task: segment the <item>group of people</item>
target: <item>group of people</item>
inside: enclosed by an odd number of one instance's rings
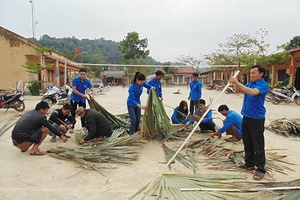
[[[243,140],[245,155],[245,163],[241,164],[239,167],[243,169],[248,169],[252,170],[256,168],[253,178],[255,180],[261,180],[264,176],[266,172],[265,167],[266,160],[265,155],[264,128],[266,110],[264,106],[265,98],[269,88],[269,84],[264,79],[267,70],[262,66],[258,65],[253,65],[250,70],[250,82],[245,85],[242,84],[238,78],[231,78],[228,82],[235,85],[235,92],[237,93],[244,92],[244,99],[242,107],[241,116],[236,112],[229,109],[227,105],[220,105],[217,111],[226,117],[222,127],[216,131],[215,128],[215,124],[212,118],[212,112],[210,109],[204,117],[199,126],[202,131],[209,130],[214,133],[210,136],[221,138],[222,133],[226,132],[230,137],[225,140],[230,141],[236,141]],[[190,100],[190,115],[202,115],[206,112],[205,101],[201,97],[200,87],[202,89],[201,81],[198,81],[197,74],[193,74],[193,80],[190,84],[190,95],[188,99]],[[194,123],[193,119],[188,120],[188,105],[186,101],[182,100],[177,108],[175,108],[171,119],[173,124],[184,124],[188,125]]]
[[[79,71],[79,76],[73,79],[72,84],[73,91],[70,98],[70,105],[64,105],[63,108],[55,110],[47,121],[45,116],[48,111],[49,107],[47,103],[42,101],[37,104],[35,109],[24,114],[17,122],[12,132],[12,136],[13,144],[24,152],[31,146],[30,155],[43,155],[47,152],[40,151],[39,146],[49,133],[52,135],[51,141],[55,142],[57,136],[65,142],[67,141],[67,130],[73,129],[76,122],[75,116],[81,116],[82,127],[87,130],[87,134],[80,142],[81,145],[88,141],[101,141],[105,137],[111,136],[112,132],[111,126],[105,117],[99,112],[93,109],[86,109],[86,100],[85,89],[90,88],[92,93],[90,98],[94,99],[94,92],[91,82],[86,78],[87,74],[86,69],[82,68]],[[256,171],[253,177],[256,180],[261,180],[266,172],[265,168],[264,131],[265,114],[266,110],[264,106],[265,97],[269,89],[268,83],[263,79],[266,74],[266,68],[255,64],[250,71],[250,82],[244,86],[237,78],[232,78],[228,81],[236,86],[235,91],[244,93],[244,100],[241,113],[243,117],[234,111],[229,109],[227,105],[220,105],[217,111],[226,117],[223,126],[216,131],[211,109],[204,117],[200,124],[201,131],[210,130],[213,132],[212,137],[216,136],[220,139],[223,131],[230,135],[229,141],[236,141],[243,140],[245,152],[245,163],[238,167],[245,169],[252,169],[256,166]],[[164,76],[163,71],[159,70],[155,72],[155,77],[146,83],[146,76],[139,72],[136,73],[128,90],[127,106],[130,119],[130,126],[128,134],[131,135],[138,131],[141,114],[141,109],[147,110],[147,106],[142,105],[140,98],[143,91],[143,87],[147,87],[147,94],[153,87],[159,98],[163,101],[161,80]],[[202,96],[202,84],[198,79],[198,73],[193,73],[193,79],[190,84],[190,92],[188,98],[190,105],[188,112],[188,103],[184,100],[180,102],[179,106],[175,108],[171,118],[173,123],[190,125],[194,123],[195,119],[188,119],[188,115],[202,115],[206,110],[206,103]]]

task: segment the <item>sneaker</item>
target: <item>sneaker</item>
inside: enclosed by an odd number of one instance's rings
[[[244,162],[244,164],[239,165],[239,168],[249,170],[254,170],[254,166],[247,166]]]

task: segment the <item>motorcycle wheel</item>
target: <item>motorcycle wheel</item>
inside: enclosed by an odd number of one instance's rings
[[[48,103],[49,107],[51,107],[53,103],[52,103],[51,99],[46,98],[46,99],[43,100]]]
[[[20,100],[16,100],[14,103],[15,107],[14,109],[19,112],[21,112],[25,110],[25,103],[24,102]]]
[[[273,94],[272,93],[268,93],[266,96],[265,101],[267,102],[271,102],[272,98],[273,98]]]
[[[274,105],[278,105],[281,101],[277,98],[273,96],[271,100],[271,101]]]
[[[300,96],[296,96],[294,100],[297,105],[300,105]]]

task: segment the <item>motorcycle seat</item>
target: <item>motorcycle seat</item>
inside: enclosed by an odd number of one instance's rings
[[[0,98],[2,100],[8,100],[15,96],[17,94],[2,94]]]

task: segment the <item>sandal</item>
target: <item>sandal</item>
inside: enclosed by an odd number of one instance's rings
[[[30,153],[31,156],[42,156],[47,154],[47,152],[42,151],[38,151],[36,152]]]
[[[239,142],[240,140],[239,139],[235,139],[231,137],[223,139],[227,142]]]
[[[257,171],[256,171],[253,177],[253,179],[258,181],[263,179],[263,178],[265,174],[265,172]]]

